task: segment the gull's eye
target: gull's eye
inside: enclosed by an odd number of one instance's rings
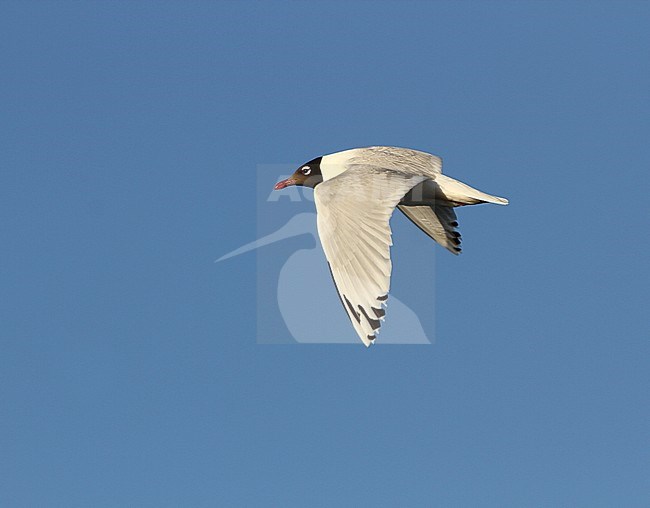
[[[301,168],[301,173],[306,176],[307,174],[308,176],[311,172],[311,168],[309,166],[305,166]]]

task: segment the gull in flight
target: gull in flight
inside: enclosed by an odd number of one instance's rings
[[[368,346],[373,343],[385,317],[392,265],[390,257],[391,233],[389,221],[395,207],[399,208],[409,219],[431,238],[454,254],[460,254],[460,237],[455,207],[484,203],[509,204],[507,199],[487,194],[442,174],[442,160],[438,157],[424,152],[398,147],[375,146],[348,150],[318,157],[300,166],[291,177],[277,183],[275,191],[294,185],[314,188],[318,233],[338,294],[355,330],[364,344]]]

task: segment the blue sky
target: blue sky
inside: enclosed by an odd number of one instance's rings
[[[321,3],[301,2],[4,2],[0,3],[0,302],[0,506],[31,506],[647,506],[650,501],[648,372],[650,317],[648,305],[650,76],[650,7],[644,2],[393,2]],[[459,211],[465,253],[456,258],[435,247],[401,216],[394,221],[396,247],[434,256],[436,292],[434,346],[295,345],[257,344],[255,253],[216,265],[213,260],[257,236],[256,174],[261,164],[299,164],[321,154],[371,144],[407,146],[442,155],[448,174],[512,200],[509,207],[484,206]],[[301,239],[268,248],[267,254],[288,255]],[[406,280],[413,267],[396,264],[393,279]]]

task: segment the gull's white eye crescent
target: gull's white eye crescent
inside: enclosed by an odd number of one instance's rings
[[[301,168],[301,173],[304,175],[308,175],[311,173],[311,169],[309,166],[305,166]]]

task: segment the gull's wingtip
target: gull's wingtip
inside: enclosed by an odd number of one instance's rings
[[[376,336],[374,335],[368,335],[365,340],[362,340],[363,344],[368,348],[373,344],[376,338]]]

